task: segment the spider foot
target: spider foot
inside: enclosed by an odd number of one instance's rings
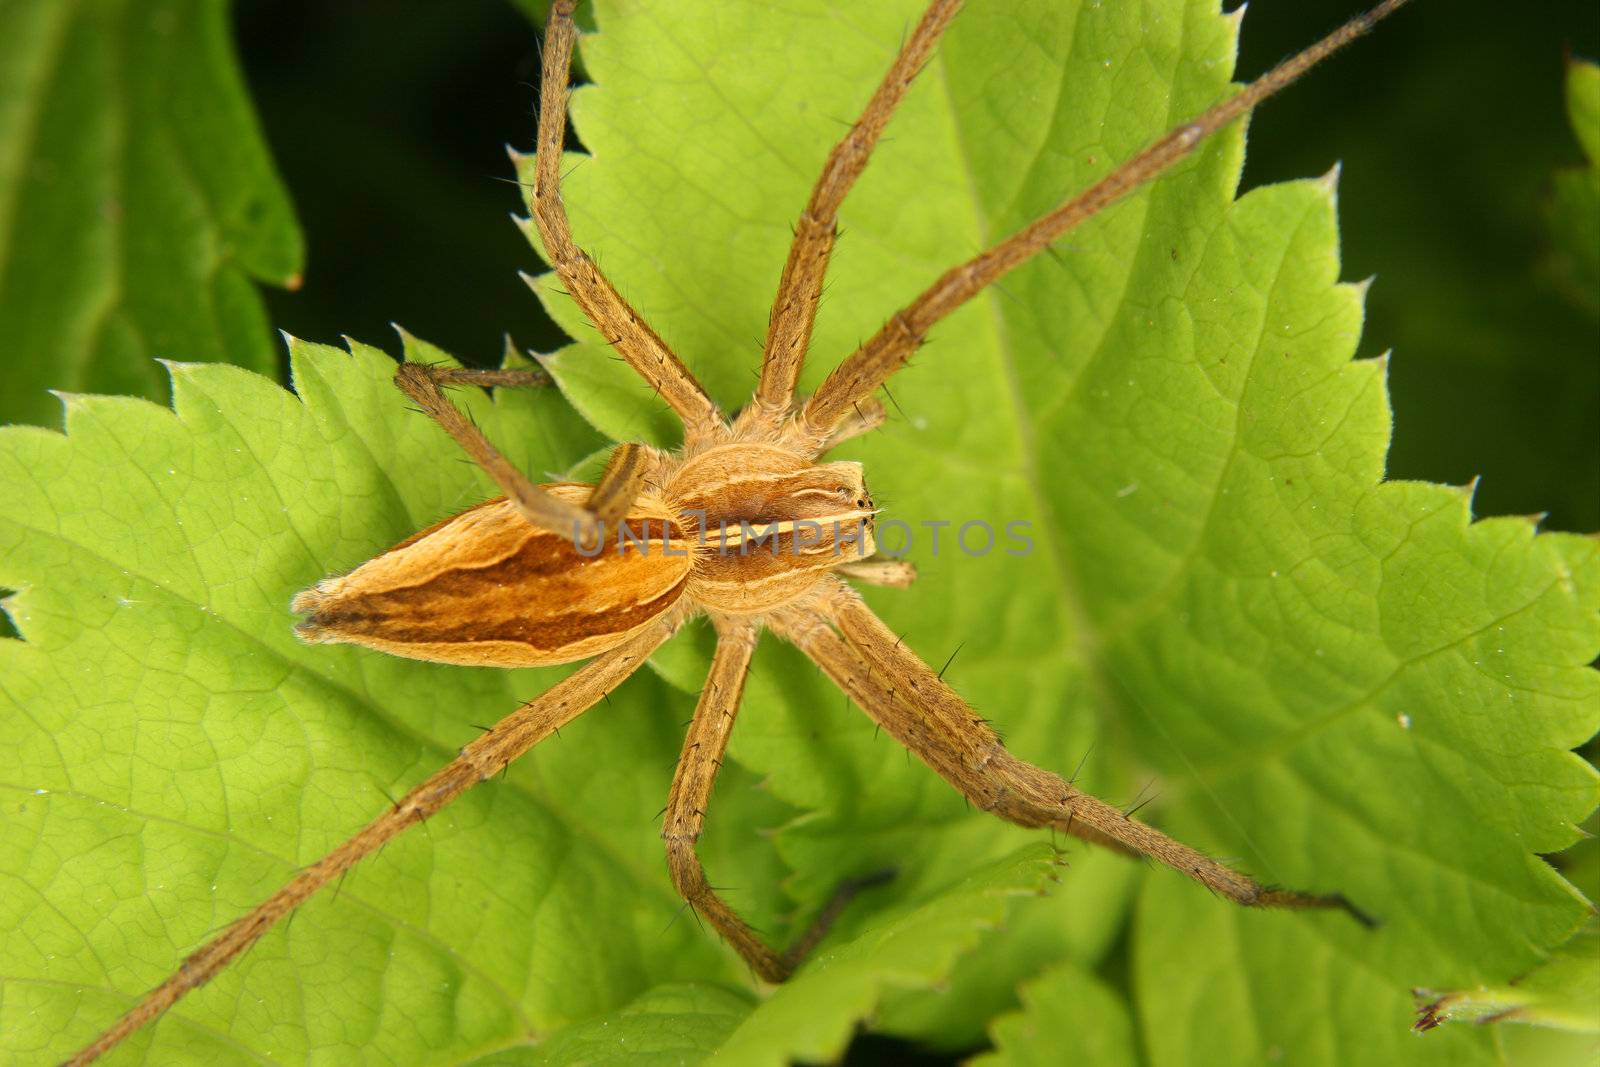
[[[887,883],[897,876],[897,868],[888,867],[843,880],[836,889],[829,901],[798,940],[780,957],[780,962],[787,973],[791,973],[803,962],[826,935],[843,911],[858,894]]]
[[[1261,907],[1278,907],[1328,909],[1342,911],[1367,929],[1377,929],[1381,924],[1381,920],[1358,907],[1342,893],[1312,894],[1273,888],[1266,888],[1250,904]]]

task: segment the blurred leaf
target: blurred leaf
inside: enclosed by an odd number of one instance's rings
[[[476,1066],[524,1064],[574,1067],[620,1063],[674,1065],[689,1063],[726,1064],[741,1067],[835,1061],[851,1035],[854,1022],[870,1014],[889,985],[923,986],[947,976],[955,955],[968,949],[1004,910],[1005,898],[1034,889],[1048,853],[1036,846],[989,869],[901,917],[887,919],[858,941],[819,954],[801,974],[760,1003],[729,991],[702,986],[660,986],[611,1015],[574,1026],[537,1045],[530,1060],[526,1048],[471,1061]]]
[[[1551,221],[1552,231],[1561,259],[1557,268],[1563,270],[1575,299],[1583,303],[1591,312],[1600,315],[1600,64],[1573,61],[1567,71],[1567,101],[1573,129],[1588,159],[1588,165],[1567,170],[1555,176]]]
[[[1589,61],[1575,60],[1568,66],[1566,87],[1569,116],[1575,134],[1592,166],[1600,168],[1600,65]]]
[[[1599,370],[1594,315],[1575,303],[1550,269],[1551,243],[1547,219],[1552,173],[1583,159],[1563,107],[1563,50],[1592,54],[1600,45],[1600,8],[1588,0],[1543,0],[1535,7],[1506,5],[1500,0],[1454,0],[1447,7],[1416,3],[1253,119],[1245,185],[1320,172],[1341,162],[1340,216],[1347,277],[1373,279],[1361,356],[1393,353],[1388,380],[1396,424],[1387,460],[1389,477],[1465,484],[1481,477],[1476,503],[1479,513],[1548,514],[1550,527],[1581,531],[1600,527]],[[1260,71],[1366,4],[1349,0],[1253,0],[1243,24],[1249,71]]]
[[[1126,1000],[1095,978],[1069,963],[1057,965],[1020,988],[1023,1011],[1001,1017],[991,1026],[995,1051],[975,1058],[969,1067],[1058,1067],[1064,1059],[1097,1067],[1134,1067],[1141,1062]],[[1070,1056],[1064,1055],[1064,1043],[1072,1040]]]
[[[1416,1028],[1424,1031],[1448,1022],[1465,1021],[1480,1023],[1525,1023],[1590,1034],[1600,1034],[1600,919],[1592,918],[1584,929],[1540,966],[1503,986],[1478,988],[1441,994],[1421,993],[1430,1000],[1419,1009]]]
[[[552,0],[510,0],[511,5],[522,12],[532,24],[542,29],[547,19]],[[594,19],[592,10],[588,5],[580,4],[574,15],[575,20],[581,31],[591,31],[594,27]]]
[[[1075,850],[1068,867],[1059,873],[1048,898],[1021,901],[1007,918],[1003,936],[990,936],[976,951],[960,959],[950,979],[931,990],[909,990],[889,999],[877,1014],[874,1028],[882,1033],[907,1035],[921,1045],[955,1052],[982,1046],[993,1019],[1016,1006],[1018,976],[1038,974],[1063,959],[1075,962],[1055,967],[1054,987],[1064,987],[1114,953],[1127,922],[1138,867],[1105,850]],[[1084,1040],[1099,1040],[1105,1032],[1085,1033]],[[1092,988],[1082,995],[1093,997]]]
[[[516,202],[505,144],[530,132],[539,63],[538,33],[504,0],[453,0],[449,4],[405,2],[376,11],[370,4],[308,0],[233,0],[236,39],[257,109],[308,238],[308,266],[301,289],[265,292],[273,324],[296,336],[325,340],[349,337],[380,344],[397,318],[473,366],[497,363],[507,333],[521,345],[549,352],[565,339],[527,294],[517,272],[537,263],[508,217]]]
[[[0,335],[3,339],[8,387],[0,397],[0,421],[54,422],[58,409],[46,388],[164,396],[165,381],[153,358],[226,361],[272,373],[277,366],[276,350],[253,279],[293,287],[303,264],[301,237],[257,129],[234,59],[223,0],[99,0],[85,5],[44,0],[9,0],[0,6]]]
[[[925,988],[946,977],[958,953],[971,948],[981,931],[993,927],[1004,913],[1007,898],[1036,891],[1050,860],[1050,851],[1037,843],[974,874],[903,915],[878,915],[872,928],[838,949],[822,950],[804,970],[771,994],[705,1062],[718,1067],[778,1067],[791,1062],[818,1063],[835,1062],[841,1055],[857,1021],[870,1018],[887,988]]]
[[[551,0],[510,0],[513,6],[524,13],[533,25],[542,27],[548,15]]]
[[[656,986],[611,1014],[572,1026],[531,1047],[520,1043],[479,1058],[464,1060],[468,1067],[600,1067],[621,1062],[640,1067],[669,1067],[702,1061],[749,1014],[752,1004],[749,995],[716,986],[684,983]]]

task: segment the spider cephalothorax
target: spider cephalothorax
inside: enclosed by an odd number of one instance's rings
[[[766,980],[784,980],[827,927],[834,905],[786,952],[771,948],[708,884],[695,848],[758,637],[766,629],[802,650],[880,726],[979,807],[1020,825],[1044,827],[1153,858],[1240,905],[1354,908],[1337,893],[1305,893],[1268,888],[1008,753],[995,731],[879,620],[843,578],[902,587],[915,575],[899,560],[873,559],[872,505],[859,464],[820,461],[829,447],[883,423],[875,392],[913,355],[936,323],[1078,224],[1188,155],[1205,138],[1241,116],[1405,2],[1389,0],[1163,137],[1064,204],[940,277],[835,368],[808,398],[795,393],[836,233],[837,212],[910,84],[959,8],[959,0],[933,0],[854,125],[831,152],[797,224],[770,318],[758,386],[750,404],[731,420],[573,241],[559,190],[575,0],[555,0],[547,31],[530,215],[546,256],[573,300],[625,361],[660,395],[684,426],[684,446],[673,454],[637,444],[617,447],[597,484],[535,485],[505,459],[444,394],[449,385],[516,386],[543,382],[533,371],[465,371],[405,363],[395,382],[481,465],[505,493],[410,538],[343,577],[327,579],[295,599],[302,636],[442,662],[514,666],[590,661],[493,726],[374,821],[185,960],[181,968],[71,1062],[87,1063],[211,977],[308,897],[403,830],[427,818],[593,705],[630,675],[691,616],[709,615],[719,642],[674,775],[662,826],[672,880],[689,904]]]
[[[734,443],[710,448],[678,466],[666,479],[665,496],[692,531],[696,553],[689,580],[692,598],[708,610],[742,616],[774,611],[806,595],[832,570],[873,555],[872,506],[859,462],[817,463],[778,446],[756,443]]]

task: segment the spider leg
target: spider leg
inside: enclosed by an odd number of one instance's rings
[[[824,614],[803,610],[786,612],[770,622],[771,629],[806,653],[852,701],[866,711],[870,718],[970,800],[980,791],[979,774],[969,770],[981,757],[976,754],[999,740],[992,732],[974,747],[959,729],[939,728],[941,724],[923,719],[919,710],[910,707],[889,681],[862,658],[833,630]],[[1072,820],[1057,829],[1084,841],[1132,855],[1139,854],[1086,824]],[[967,710],[970,721],[986,730],[974,711]]]
[[[873,585],[894,588],[908,588],[917,578],[915,566],[908,561],[888,558],[870,558],[865,560],[849,562],[834,568],[835,572],[845,577]]]
[[[439,812],[470,787],[494,775],[546,737],[581,714],[629,676],[674,632],[679,620],[675,617],[663,620],[622,645],[599,656],[504,718],[461,750],[460,755],[403,796],[400,801],[323,858],[302,869],[279,890],[184,960],[176,972],[147,994],[117,1022],[66,1062],[70,1067],[88,1064],[167,1010],[189,992],[205,984],[301,903],[401,832]]]
[[[635,371],[662,397],[682,421],[689,442],[717,435],[724,425],[722,412],[673,352],[617,291],[588,255],[575,245],[559,187],[571,58],[577,34],[572,16],[577,0],[556,0],[551,8],[545,36],[534,185],[529,206],[547,258],[567,290],[597,330],[611,343]]]
[[[1384,0],[1372,10],[1353,19],[1312,46],[1281,63],[1242,90],[1161,137],[1085,191],[970,260],[947,271],[909,305],[892,315],[882,328],[835,369],[806,403],[783,435],[793,446],[815,454],[832,430],[860,402],[869,397],[916,352],[934,325],[1009,271],[1049,248],[1059,237],[1129,193],[1156,178],[1193,152],[1207,137],[1235,121],[1303,75],[1316,64],[1365,33],[1408,0]]]
[[[773,950],[711,887],[697,853],[697,842],[703,830],[706,808],[732,731],[748,670],[759,634],[759,626],[747,620],[713,616],[719,638],[711,667],[689,728],[671,786],[662,829],[673,884],[691,907],[720,933],[763,980],[782,983],[821,939],[855,893],[889,878],[893,872],[880,872],[843,883],[823,910],[791,947],[781,954]]]
[[[822,445],[819,453],[828,451],[850,440],[875,430],[887,421],[887,410],[875,397],[869,397],[851,406],[851,410],[834,428]]]
[[[438,386],[469,385],[485,388],[543,388],[553,384],[553,380],[547,372],[538,368],[465,368],[440,366],[429,368],[433,380]]]
[[[838,583],[831,597],[817,607],[812,620],[787,618],[775,627],[813,657],[881,726],[982,809],[1025,827],[1049,827],[1155,859],[1244,907],[1340,908],[1369,926],[1373,922],[1340,894],[1311,894],[1265,886],[1137,820],[1120,809],[1080,791],[1055,774],[1011,756],[998,737],[938,675],[905,647],[852,590]]]
[[[837,237],[837,211],[868,162],[882,132],[960,6],[962,0],[933,0],[904,44],[857,121],[830,152],[798,222],[770,314],[759,383],[753,402],[740,414],[739,427],[776,431],[788,416],[811,335],[827,265]]]
[[[591,545],[603,536],[601,507],[595,505],[597,500],[609,511],[615,509],[616,486],[603,498],[593,495],[587,508],[547,494],[505,458],[478,428],[443,391],[444,382],[460,379],[453,371],[420,363],[401,363],[396,372],[394,383],[461,446],[464,451],[486,472],[533,526],[559,534],[571,535],[582,544]]]
[[[626,517],[652,469],[651,450],[639,444],[630,443],[618,446],[613,452],[595,488],[584,506],[606,527],[613,527]]]
[[[760,632],[755,624],[717,621],[718,638],[713,661],[690,725],[672,782],[662,828],[672,880],[680,895],[732,945],[762,979],[777,983],[787,978],[789,971],[780,958],[720,897],[709,884],[697,853],[697,841],[703,829],[704,814],[735,720],[748,667]]]

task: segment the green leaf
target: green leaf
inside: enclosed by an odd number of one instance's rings
[[[844,1050],[855,1021],[870,1017],[886,988],[893,986],[924,988],[947,977],[958,953],[971,948],[981,930],[994,927],[1005,913],[1007,898],[1036,891],[1050,851],[1037,844],[970,876],[904,915],[878,914],[872,929],[839,949],[822,949],[807,968],[777,990],[705,1061],[718,1067],[777,1067],[790,1062],[835,1062]]]
[[[164,396],[165,380],[153,359],[222,360],[270,372],[278,363],[255,280],[293,287],[303,266],[302,240],[247,101],[232,47],[227,5],[219,0],[99,0],[84,5],[43,0],[14,0],[0,7],[0,338],[4,338],[7,386],[0,401],[0,421],[48,422],[57,410],[46,388]]]
[[[1021,988],[1020,995],[1026,1010],[999,1018],[991,1028],[996,1051],[971,1060],[971,1067],[1052,1067],[1062,1062],[1064,1034],[1082,1035],[1073,1047],[1073,1060],[1099,1067],[1133,1067],[1140,1062],[1128,1006],[1121,996],[1072,963],[1058,964]]]
[[[1213,915],[1204,901],[1178,891],[1165,880],[1149,879],[1139,902],[1135,928],[1134,965],[1137,1023],[1147,1061],[1153,1064],[1250,1065],[1269,1063],[1341,1063],[1357,1057],[1361,1063],[1449,1067],[1499,1063],[1489,1031],[1449,1027],[1422,1036],[1410,1032],[1415,1010],[1409,991],[1394,991],[1382,970],[1306,923],[1285,915]]]
[[[14,754],[4,835],[6,931],[3,1033],[13,1050],[62,1053],[113,1018],[206,936],[358,827],[492,720],[549,683],[551,672],[436,671],[386,657],[302,647],[291,635],[288,596],[321,575],[349,569],[376,549],[490,493],[434,426],[406,412],[384,355],[358,347],[351,356],[298,344],[292,358],[299,401],[254,375],[217,365],[174,370],[175,414],[138,400],[79,398],[68,403],[67,435],[13,427],[0,440],[8,512],[0,523],[0,583],[23,589],[7,604],[24,640],[4,642],[5,750]],[[561,741],[386,850],[267,939],[166,1023],[129,1046],[161,1062],[236,1056],[240,1046],[297,1059],[345,1051],[413,1063],[423,1048],[470,1049],[513,1032],[547,1032],[628,1001],[661,980],[738,978],[741,971],[690,923],[672,923],[680,904],[665,879],[651,814],[664,794],[685,698],[642,676],[635,697],[565,731]],[[528,470],[560,467],[594,438],[548,390],[469,403],[473,416]]]
[[[1600,166],[1600,66],[1593,62],[1577,60],[1568,65],[1566,86],[1568,110],[1573,130],[1586,156],[1593,165]]]
[[[1048,897],[1023,901],[1008,918],[1003,935],[988,938],[975,952],[961,958],[950,979],[929,990],[908,990],[890,999],[875,1017],[875,1030],[909,1037],[921,1044],[956,1052],[982,1046],[995,1017],[1013,1009],[1019,995],[1018,976],[1039,974],[1048,968],[1080,975],[1106,962],[1118,947],[1116,940],[1125,926],[1132,901],[1131,886],[1139,874],[1137,866],[1104,850],[1077,850],[1051,887]],[[1094,1041],[1108,1037],[1108,1032],[1086,1032],[1084,1039]],[[1054,984],[1067,985],[1072,980],[1060,976]]]
[[[741,1019],[745,968],[677,910],[650,815],[663,798],[707,635],[696,628],[593,714],[351,875],[123,1052],[152,1061],[526,1062],[524,1042],[550,1037],[555,1056],[601,1056],[608,1032],[634,1034],[661,1056],[834,1056],[855,1022],[880,1008],[895,1031],[951,1043],[984,1029],[1029,976],[1051,995],[1125,1007],[1078,1013],[1061,1046],[1138,1048],[1152,1063],[1293,1061],[1484,1062],[1494,1051],[1479,1027],[1410,1035],[1411,987],[1466,988],[1527,972],[1579,927],[1587,905],[1535,855],[1566,846],[1597,797],[1594,773],[1566,751],[1595,730],[1600,549],[1515,519],[1472,523],[1463,491],[1380,481],[1389,428],[1381,363],[1350,363],[1360,324],[1360,288],[1339,284],[1331,180],[1234,195],[1243,135],[1233,130],[1157,187],[1099,218],[946,323],[894,390],[896,421],[852,449],[894,519],[992,522],[1001,547],[968,557],[915,526],[918,586],[870,596],[916,649],[958,686],[1019,752],[1117,801],[1157,794],[1144,814],[1274,882],[1346,892],[1385,923],[1373,933],[1338,915],[1246,914],[1175,876],[1074,849],[1050,898],[1010,898],[1038,884],[1038,837],[975,812],[857,715],[794,651],[767,642],[758,658],[706,844],[710,876],[778,942],[813,915],[841,878],[894,864],[900,875],[850,909],[815,967]],[[17,1059],[38,1060],[89,1037],[203,940],[554,676],[429,666],[293,641],[288,596],[490,491],[437,430],[405,411],[381,353],[295,346],[296,400],[237,369],[179,369],[174,414],[136,400],[72,399],[66,437],[25,428],[0,434],[0,582],[24,640],[0,645],[0,746],[14,754],[0,839],[0,1039]],[[574,116],[591,152],[565,188],[579,240],[730,408],[747,395],[790,225],[831,142],[867,96],[921,4],[686,5],[599,2]],[[946,267],[1035,216],[1225,90],[1236,25],[1207,3],[1100,4],[971,2],[848,204],[808,383]],[[476,418],[525,470],[568,470],[602,443],[554,393],[463,395]],[[580,340],[551,364],[565,395],[608,430],[663,434],[648,390],[607,377],[611,355],[545,282],[552,309]],[[1005,555],[1012,521],[1026,522],[1031,554]],[[977,929],[1005,919],[980,952],[955,963]]]
[[[1548,528],[1581,531],[1600,528],[1600,441],[1600,360],[1595,359],[1597,320],[1551,270],[1548,212],[1553,172],[1582,159],[1563,106],[1563,52],[1600,53],[1600,22],[1588,17],[1582,2],[1547,5],[1539,18],[1508,18],[1500,0],[1453,0],[1444,18],[1429,4],[1416,4],[1252,119],[1246,184],[1316,173],[1341,160],[1340,239],[1345,277],[1376,279],[1367,297],[1361,354],[1396,353],[1387,384],[1396,426],[1388,453],[1388,476],[1462,483],[1482,478],[1474,504],[1481,514],[1549,514]],[[1255,74],[1366,3],[1361,0],[1319,0],[1248,9],[1241,72]]]
[[[1552,233],[1561,256],[1558,266],[1575,297],[1592,311],[1600,312],[1600,64],[1576,61],[1569,64],[1566,83],[1568,109],[1573,130],[1589,163],[1555,175],[1551,215]]]
[[[290,594],[492,491],[433,425],[408,412],[383,354],[357,345],[350,355],[296,342],[292,355],[298,400],[247,372],[218,366],[173,366],[174,412],[126,398],[71,397],[65,435],[21,426],[0,432],[0,482],[15,505],[0,521],[0,581],[23,589],[6,603],[24,640],[1,642],[0,741],[14,755],[0,840],[5,925],[0,1030],[7,1050],[23,1058],[59,1057],[113,1019],[198,943],[365,822],[493,719],[547,686],[554,673],[437,668],[356,650],[300,646],[291,635]],[[1040,847],[937,901],[876,926],[869,942],[820,957],[807,977],[751,1013],[750,997],[704,984],[746,985],[743,967],[679,911],[653,821],[691,698],[644,674],[591,716],[358,869],[123,1052],[162,1062],[231,1062],[257,1055],[451,1061],[557,1034],[546,1061],[566,1062],[629,1033],[664,1057],[703,1044],[837,1050],[888,983],[935,982],[1004,910],[1006,896],[1038,888]],[[596,439],[550,390],[463,396],[473,417],[526,469],[557,474]],[[772,883],[783,875],[751,821],[783,816],[736,767],[720,790],[729,815],[706,851]],[[407,336],[408,358],[440,362],[445,354]]]
[[[590,343],[570,345],[555,353],[541,357],[538,362],[551,376],[572,405],[591,424],[615,441],[643,441],[668,446],[675,445],[682,433],[669,408],[658,398],[640,397],[637,378],[607,345]]]
[[[1446,1021],[1503,1022],[1527,1023],[1590,1034],[1600,1033],[1600,1014],[1595,1010],[1600,1001],[1600,919],[1592,918],[1578,934],[1536,969],[1499,988],[1479,988],[1436,995],[1419,1012],[1419,1027],[1430,1028]]]
[[[685,983],[657,986],[612,1014],[570,1027],[531,1048],[521,1044],[468,1061],[472,1067],[594,1067],[621,1062],[648,1067],[667,1067],[696,1062],[710,1054],[751,1011],[750,997],[721,987]]]
[[[473,1064],[547,1064],[557,1067],[624,1062],[648,1064],[706,1063],[756,1067],[794,1062],[832,1062],[842,1053],[855,1021],[871,1013],[889,984],[925,984],[947,977],[955,955],[968,949],[1004,913],[1006,898],[1034,891],[1050,856],[1037,845],[972,876],[964,882],[904,915],[884,917],[873,932],[839,949],[821,951],[801,974],[758,1005],[745,996],[722,989],[689,984],[659,986],[612,1014],[574,1026],[537,1045],[530,1061],[526,1049],[494,1054]]]
[[[1338,283],[1333,178],[1261,189],[1233,202],[1243,139],[1231,130],[1162,184],[1085,227],[945,324],[893,391],[901,417],[848,453],[865,459],[876,494],[903,520],[1028,521],[1037,551],[1022,559],[933,554],[927,529],[912,554],[924,575],[912,592],[868,595],[934,664],[962,647],[950,677],[1023,755],[1068,772],[1101,733],[1083,782],[1120,800],[1133,797],[1151,765],[1168,824],[1273,882],[1346,891],[1385,922],[1374,935],[1337,916],[1243,917],[1201,895],[1189,915],[1197,941],[1235,936],[1269,948],[1284,923],[1331,960],[1310,1003],[1338,998],[1344,1013],[1304,1011],[1312,955],[1236,953],[1268,1048],[1294,1024],[1300,1045],[1330,1052],[1338,1025],[1363,1034],[1409,1018],[1411,986],[1448,972],[1469,981],[1521,972],[1577,928],[1585,904],[1533,854],[1563,848],[1596,800],[1594,772],[1566,751],[1596,729],[1597,557],[1592,541],[1536,533],[1525,520],[1471,521],[1469,492],[1381,479],[1389,432],[1383,361],[1350,362],[1360,332],[1362,287]],[[694,12],[603,5],[583,55],[595,83],[574,95],[575,127],[593,156],[569,168],[566,195],[579,239],[726,406],[745,396],[792,218],[842,117],[854,114],[899,40],[916,4]],[[1224,91],[1236,24],[1200,2],[1134,11],[1117,5],[969,4],[848,204],[807,378],[810,383],[946,266],[1019,226]],[[903,862],[898,891],[914,896],[1011,840],[878,740],[790,654],[770,649],[761,661],[778,684],[755,695],[733,748],[786,802],[818,813],[779,836],[801,899],[815,899],[832,877],[893,855]],[[1204,970],[1159,963],[1184,951],[1139,935],[1146,966],[1135,990],[1141,1028],[1163,1025],[1154,1005],[1206,982]],[[595,336],[546,277],[547,306],[581,341]],[[646,405],[649,391],[617,375],[607,390],[629,389]]]

